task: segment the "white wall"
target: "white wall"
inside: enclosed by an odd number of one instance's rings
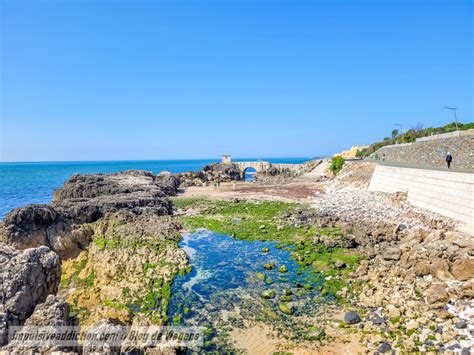
[[[423,208],[457,220],[462,222],[460,228],[463,232],[474,235],[474,174],[432,170],[404,168],[385,166],[377,166],[374,172],[369,186],[369,190],[376,191],[380,191],[392,193],[401,191],[407,193],[408,201],[415,206]]]

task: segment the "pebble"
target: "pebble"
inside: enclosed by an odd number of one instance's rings
[[[362,321],[360,317],[356,312],[350,311],[351,312],[346,312],[344,316],[344,321],[345,323],[350,325],[352,324],[356,324]]]

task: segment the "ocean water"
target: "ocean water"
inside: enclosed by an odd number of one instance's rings
[[[26,163],[0,163],[0,220],[4,217],[11,209],[33,203],[47,203],[51,201],[53,191],[62,186],[69,177],[74,174],[108,173],[134,169],[151,171],[155,173],[162,171],[169,171],[175,173],[189,171],[197,171],[207,164],[220,161],[210,159],[208,160],[166,160],[144,161],[117,161],[73,162],[48,162]],[[276,163],[299,163],[309,160],[306,158],[276,158],[272,159],[261,159]],[[258,160],[249,158],[240,160]]]

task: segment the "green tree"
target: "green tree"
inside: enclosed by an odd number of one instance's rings
[[[397,137],[399,135],[399,131],[398,129],[394,129],[393,131],[392,129],[391,136],[393,139]]]
[[[328,169],[335,175],[337,175],[342,169],[344,165],[345,161],[346,160],[342,157],[340,156],[336,156],[332,158],[332,159]]]

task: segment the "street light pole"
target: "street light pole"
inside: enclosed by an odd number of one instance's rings
[[[393,124],[394,126],[398,126],[400,128],[400,132],[398,133],[403,134],[403,132],[402,125],[400,124]]]
[[[458,130],[458,126],[457,115],[456,113],[457,107],[443,107],[444,109],[448,109],[452,111],[453,111],[454,115],[455,121],[456,130]]]

